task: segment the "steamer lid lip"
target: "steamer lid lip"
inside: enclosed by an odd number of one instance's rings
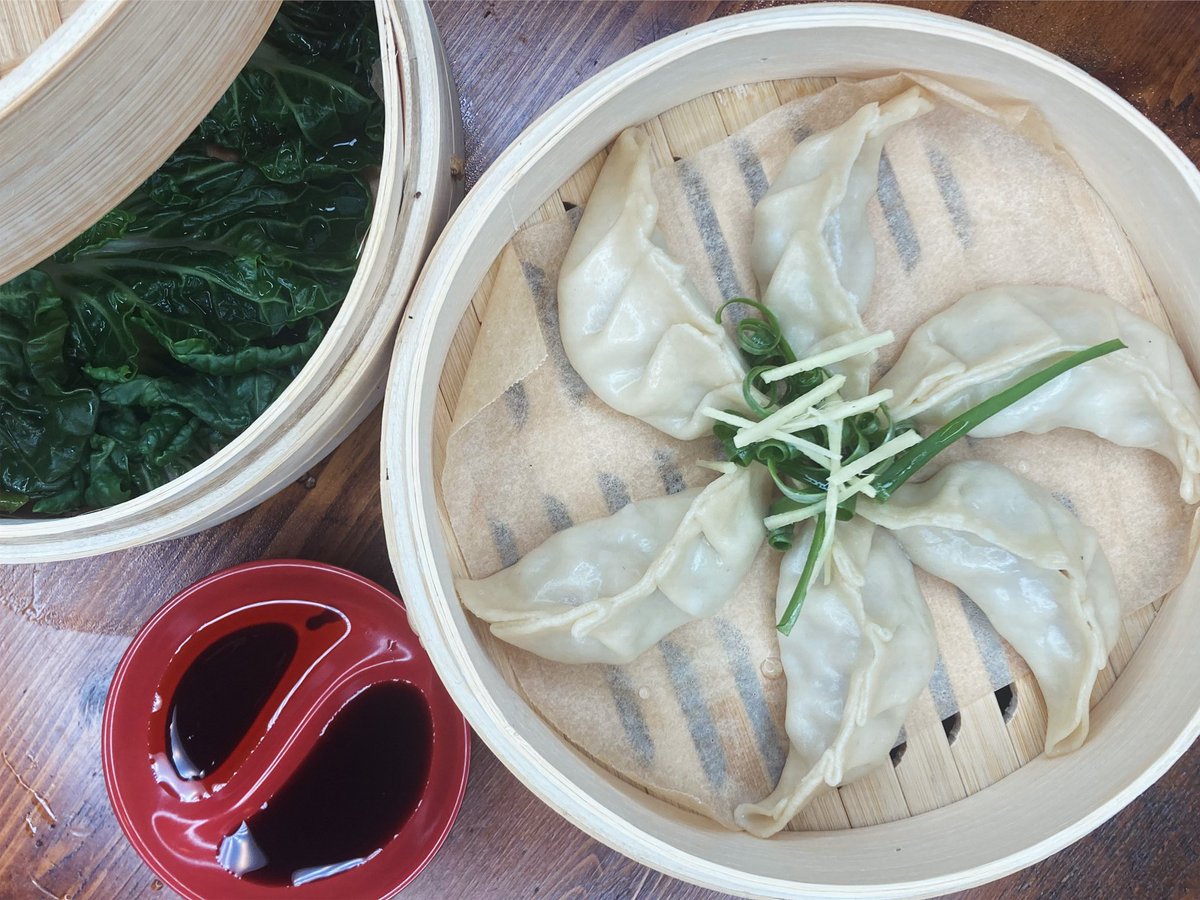
[[[303,559],[267,559],[243,564],[211,574],[178,593],[152,616],[133,639],[117,667],[105,705],[100,742],[105,786],[119,825],[138,854],[163,882],[187,898],[325,897],[332,889],[349,896],[387,898],[399,892],[423,870],[446,840],[463,802],[469,773],[471,730],[443,686],[408,621],[401,599],[365,577],[333,565]],[[394,839],[356,868],[297,887],[269,887],[233,877],[217,864],[216,847],[204,843],[203,835],[221,830],[221,822],[268,799],[284,784],[317,741],[328,722],[359,692],[393,680],[414,685],[426,701],[433,727],[433,752],[421,799]],[[334,608],[346,622],[346,632],[317,654],[313,663],[292,664],[245,740],[214,775],[231,774],[225,787],[233,787],[242,766],[247,777],[232,792],[215,785],[206,798],[188,802],[173,795],[156,778],[151,765],[153,739],[150,723],[153,713],[171,701],[159,696],[171,679],[164,676],[174,659],[178,671],[219,638],[249,625],[295,618],[294,627],[315,608]],[[213,640],[191,638],[207,629]]]

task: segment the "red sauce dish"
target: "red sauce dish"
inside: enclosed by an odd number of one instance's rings
[[[103,768],[109,797],[119,823],[137,852],[167,885],[188,898],[389,898],[416,876],[445,840],[462,802],[469,764],[469,730],[409,627],[402,601],[377,585],[344,569],[298,559],[248,563],[207,577],[168,601],[137,634],[118,666],[106,701],[102,737]]]

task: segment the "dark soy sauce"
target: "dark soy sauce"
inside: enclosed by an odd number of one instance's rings
[[[217,855],[222,867],[253,882],[274,885],[298,885],[340,873],[363,863],[396,836],[417,805],[428,776],[432,747],[432,719],[422,693],[404,682],[385,682],[365,689],[339,711],[299,768],[263,808],[223,841]]]
[[[265,623],[244,628],[223,637],[202,652],[185,672],[174,694],[169,712],[167,742],[172,763],[179,776],[186,780],[201,779],[211,774],[223,764],[253,724],[293,659],[298,645],[297,633],[289,626],[281,623]]]

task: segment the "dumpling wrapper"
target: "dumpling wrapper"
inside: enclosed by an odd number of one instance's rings
[[[885,140],[892,129],[933,109],[933,105],[916,86],[883,103],[868,103],[842,124],[804,139],[790,154],[786,163],[754,211],[753,268],[766,304],[778,317],[785,337],[796,354],[801,357],[860,339],[867,334],[860,315],[870,299],[875,271],[875,245],[867,224],[867,206],[877,190],[880,159]],[[876,354],[862,354],[830,368],[847,376],[846,396],[861,396],[868,392],[870,369]]]
[[[724,474],[703,488],[632,502],[611,516],[583,523],[556,533],[512,566],[480,580],[461,580],[456,584],[463,603],[471,612],[490,623],[493,634],[505,641],[556,662],[624,664],[632,661],[680,625],[716,614],[733,594],[749,570],[766,534],[762,521],[768,504],[771,480],[765,469],[757,466]]]
[[[736,346],[698,294],[684,270],[665,250],[657,230],[658,201],[652,188],[649,139],[637,128],[623,131],[609,152],[562,265],[558,286],[559,323],[566,356],[587,385],[610,407],[641,419],[673,437],[689,440],[708,434],[713,422],[699,413],[702,407],[745,409],[741,384],[746,371]]]
[[[832,552],[832,578],[827,586],[819,576],[810,588],[798,620],[790,635],[779,635],[780,658],[787,680],[786,729],[791,745],[777,788],[762,802],[740,805],[734,813],[738,826],[759,837],[769,837],[786,826],[822,786],[847,784],[886,762],[904,721],[935,670],[937,648],[933,621],[916,581],[912,565],[891,535],[858,517],[838,526]],[[803,569],[813,529],[807,528],[807,539],[796,542],[783,558],[776,601],[777,615],[783,613]]]
[[[1080,747],[1088,734],[1091,690],[1120,634],[1119,601],[1111,570],[1094,531],[1079,521],[1047,491],[1003,467],[980,461],[950,463],[926,482],[899,487],[887,503],[860,503],[859,514],[891,530],[915,565],[957,587],[982,609],[999,634],[1023,657],[1037,679],[1048,709],[1045,754],[1059,755]]]
[[[1161,329],[1107,297],[1072,288],[1029,285],[995,287],[969,294],[916,328],[895,365],[876,386],[896,392],[892,410],[897,419],[914,417],[921,424],[940,425],[1060,357],[1117,337],[1129,347],[1070,370],[972,430],[972,437],[998,437],[1020,432],[1042,434],[1063,426],[1083,430],[1123,446],[1149,449],[1169,459],[1180,472],[1180,496],[1188,503],[1200,502],[1200,391],[1177,344]]]

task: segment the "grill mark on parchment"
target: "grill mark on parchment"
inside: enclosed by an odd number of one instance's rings
[[[1052,494],[1057,501],[1074,516],[1078,519],[1078,512],[1072,500],[1067,494],[1060,492],[1054,492]]]
[[[746,187],[751,203],[756,206],[769,188],[769,184],[758,155],[750,141],[743,137],[737,137],[731,140],[731,148]]]
[[[542,268],[523,260],[522,265],[523,273],[532,295],[543,339],[558,371],[561,385],[570,400],[574,403],[579,403],[590,393],[590,389],[570,363],[562,341],[557,304],[556,287],[549,283]]]
[[[548,519],[554,531],[558,532],[572,527],[574,523],[565,504],[557,497],[548,494],[543,496],[543,504]]]
[[[528,419],[529,407],[528,397],[522,381],[518,381],[505,390],[503,395],[507,409],[517,430],[522,429]]]
[[[708,781],[718,792],[724,788],[727,777],[727,763],[720,737],[707,704],[703,697],[700,682],[685,652],[674,642],[664,639],[658,644],[681,711],[686,721],[692,741]]]
[[[669,495],[681,492],[686,489],[686,483],[682,474],[676,463],[675,454],[671,451],[663,449],[658,449],[654,453],[656,467],[663,484],[665,493]]]
[[[944,720],[959,710],[953,687],[946,670],[943,658],[939,651],[934,671],[929,682],[929,687],[937,712],[938,718]]]
[[[732,298],[742,293],[730,252],[702,175],[689,160],[681,160],[675,168],[687,202],[705,250],[705,254],[717,282],[722,298]]]
[[[979,654],[994,691],[1011,683],[1013,679],[1008,664],[1006,655],[997,633],[984,613],[964,592],[958,591],[959,601],[975,641]]]
[[[751,652],[740,630],[725,619],[716,618],[714,624],[718,637],[723,647],[748,719],[752,727],[763,762],[772,781],[777,781],[784,765],[785,747],[781,740],[757,671],[750,661]]]
[[[642,763],[648,765],[653,762],[655,751],[653,740],[641,711],[638,694],[628,676],[622,669],[614,666],[605,666],[605,675],[616,707],[619,720],[629,742]]]
[[[520,554],[517,547],[515,537],[509,525],[501,520],[489,519],[489,525],[494,545],[500,558],[502,568],[507,568],[520,560]]]
[[[791,132],[793,140],[797,145],[801,143],[813,134],[812,129],[801,122],[797,122],[793,124]]]
[[[880,158],[877,195],[885,216],[887,224],[898,254],[906,270],[911,271],[920,259],[920,245],[911,219],[908,212],[888,155],[884,150]]]
[[[612,473],[600,472],[597,476],[597,482],[605,501],[609,514],[614,514],[630,503],[631,499],[627,487],[621,478]]]
[[[969,247],[973,240],[973,222],[960,184],[954,174],[950,161],[939,149],[932,147],[927,150],[927,155],[935,180],[959,242],[965,248]]]

